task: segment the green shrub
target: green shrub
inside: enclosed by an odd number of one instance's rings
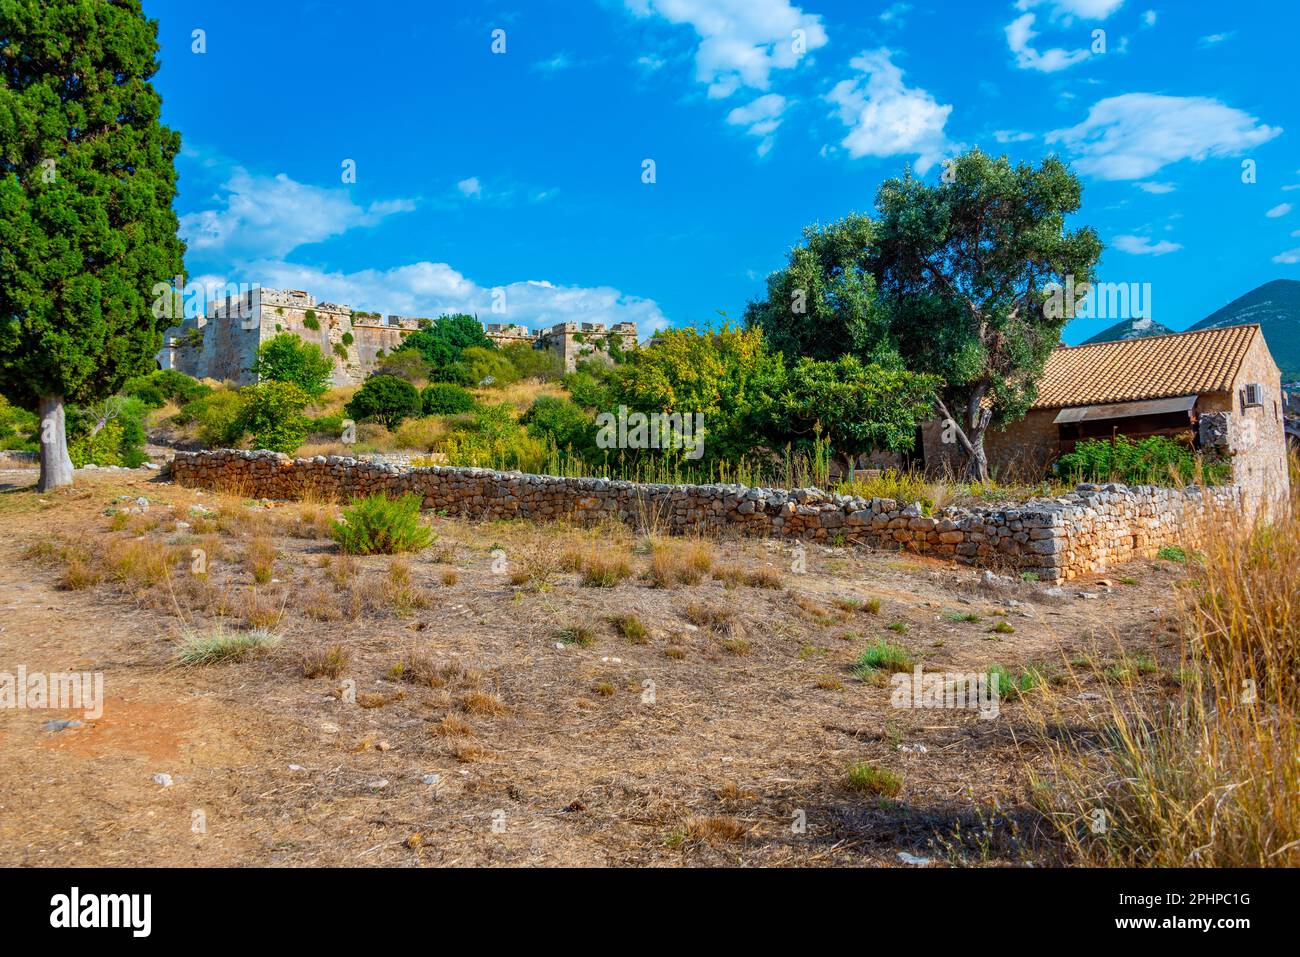
[[[390,430],[394,430],[406,418],[422,415],[422,404],[420,394],[410,382],[392,375],[374,375],[367,379],[345,407],[347,414],[355,420],[372,420],[380,423]]]
[[[175,418],[175,423],[182,426],[195,424],[200,443],[210,448],[237,446],[243,435],[243,429],[240,418],[245,403],[238,390],[220,389],[186,403]]]
[[[447,367],[439,378],[467,387],[502,386],[510,384],[518,380],[519,372],[506,356],[496,349],[475,346],[464,349],[455,363]]]
[[[343,345],[349,347],[355,342],[352,332],[346,332],[342,335],[341,340]]]
[[[557,381],[565,375],[563,359],[552,349],[537,349],[526,343],[509,343],[500,349],[501,354],[513,365],[520,378],[544,381]]]
[[[396,500],[382,495],[373,495],[353,500],[350,506],[343,510],[343,519],[332,525],[332,535],[342,551],[348,554],[390,554],[422,550],[434,540],[431,530],[422,524],[419,517],[421,498],[412,492]]]
[[[513,409],[508,403],[476,407],[471,413],[455,418],[451,431],[439,442],[437,450],[445,453],[447,464],[535,472],[543,471],[550,461],[553,447],[529,434],[514,417]]]
[[[912,670],[913,662],[906,650],[900,646],[886,641],[878,640],[864,650],[858,660],[857,669],[861,675],[881,670],[889,672],[906,672]]]
[[[220,626],[208,633],[188,632],[183,636],[177,655],[181,663],[189,665],[202,665],[241,661],[274,647],[281,641],[280,637],[263,629],[248,631],[232,631]]]
[[[433,383],[426,387],[421,394],[423,411],[427,415],[454,415],[468,412],[476,405],[473,396],[463,387],[450,383]]]
[[[253,447],[288,454],[295,452],[302,444],[308,432],[308,421],[302,413],[310,397],[296,385],[288,382],[266,381],[242,391],[244,400],[238,419],[239,430],[250,434]]]
[[[259,346],[250,371],[260,379],[294,384],[310,397],[317,397],[324,394],[329,388],[333,378],[333,364],[318,345],[305,341],[291,333],[281,333]]]
[[[389,375],[398,377],[413,383],[427,382],[431,374],[431,367],[421,354],[411,349],[401,349],[386,357],[382,356],[382,350],[375,356],[379,361],[375,369],[375,375]]]
[[[347,347],[342,343],[336,343],[333,347],[333,351],[336,356],[345,361],[348,359],[349,355]]]
[[[1152,436],[1137,440],[1121,435],[1112,440],[1092,439],[1079,442],[1073,451],[1061,457],[1055,465],[1056,473],[1069,481],[1096,483],[1118,482],[1129,485],[1153,485],[1202,481],[1208,484],[1222,484],[1230,479],[1231,467],[1229,463],[1205,460],[1185,443],[1163,436]]]
[[[122,390],[123,395],[140,399],[143,404],[150,408],[159,408],[169,399],[181,406],[213,392],[212,387],[177,370],[167,369],[128,379]]]
[[[900,793],[902,786],[902,779],[894,772],[860,761],[850,766],[847,773],[847,783],[850,788],[868,793],[885,797],[892,797]]]
[[[0,396],[0,450],[23,451],[38,452],[39,417],[34,413],[12,405],[4,398]]]
[[[100,466],[122,465],[120,454],[122,435],[121,425],[115,421],[109,421],[93,436],[88,432],[72,439],[68,445],[69,458],[75,468],[81,468],[89,464]]]
[[[556,396],[539,396],[519,421],[536,438],[549,440],[556,448],[569,450],[583,457],[596,457],[595,419],[569,399]]]
[[[304,327],[319,332],[320,326],[316,313],[313,309],[308,309],[305,313],[303,323]]]

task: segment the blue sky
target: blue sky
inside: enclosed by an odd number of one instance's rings
[[[828,0],[508,0],[498,5],[456,0],[194,4],[180,0],[143,0],[160,25],[164,119],[183,136],[179,213],[192,278],[308,289],[320,298],[387,313],[431,315],[456,309],[536,327],[559,321],[636,321],[643,330],[737,319],[807,224],[872,210],[876,189],[908,164],[936,178],[946,157],[972,146],[1030,161],[1054,151],[1072,163],[1086,186],[1078,223],[1095,226],[1106,244],[1100,280],[1150,284],[1153,319],[1180,330],[1263,281],[1300,276],[1300,119],[1293,81],[1300,13],[1292,0],[1231,5],[1203,0],[1026,0],[894,3]],[[1115,320],[1075,320],[1065,338],[1075,343]],[[643,182],[646,159],[654,161],[654,183]],[[504,52],[492,51],[496,30],[504,31]],[[346,162],[355,163],[355,182],[344,182]],[[507,310],[492,315],[493,290]]]

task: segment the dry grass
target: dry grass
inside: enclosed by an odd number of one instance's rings
[[[302,666],[305,677],[312,679],[321,677],[338,678],[342,676],[350,661],[350,653],[347,648],[339,644],[335,644],[323,649],[307,652],[303,657]]]
[[[1047,733],[1061,700],[1049,697],[1040,714],[1055,757],[1051,774],[1036,777],[1039,802],[1077,862],[1103,866],[1239,867],[1300,865],[1300,701],[1300,633],[1295,624],[1300,608],[1300,496],[1283,513],[1250,525],[1235,515],[1220,515],[1206,525],[1196,559],[1187,563],[1180,622],[1185,648],[1179,690],[1173,701],[1148,694],[1136,681],[1112,681],[1105,686],[1105,711],[1100,741],[1081,733],[1054,743]]]
[[[245,563],[253,577],[254,582],[258,584],[268,584],[273,577],[274,563],[278,553],[274,541],[268,534],[258,534],[248,544],[245,555]]]
[[[723,816],[690,816],[684,824],[684,840],[689,843],[702,843],[714,847],[731,844],[745,840],[750,829],[733,817]]]
[[[650,561],[645,577],[655,587],[668,588],[678,584],[689,585],[699,584],[712,571],[715,560],[715,549],[712,543],[701,540],[682,541],[659,541],[652,543]]]
[[[639,617],[629,612],[611,617],[610,622],[621,637],[633,644],[643,644],[648,640],[646,627]]]
[[[467,713],[483,715],[499,715],[507,713],[509,709],[505,703],[498,695],[492,693],[479,691],[470,691],[462,695],[459,704],[460,708]]]

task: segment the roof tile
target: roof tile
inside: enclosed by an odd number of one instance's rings
[[[1054,408],[1229,391],[1245,356],[1261,327],[1252,324],[1056,349],[1050,354],[1038,387],[1038,397],[1032,408]]]

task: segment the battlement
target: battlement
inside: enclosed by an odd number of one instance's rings
[[[194,376],[216,378],[246,384],[254,380],[250,370],[260,344],[286,331],[316,344],[335,361],[335,385],[358,384],[374,370],[382,356],[399,348],[405,336],[434,322],[431,318],[355,310],[345,304],[320,301],[307,291],[251,287],[208,302],[202,316],[186,319],[178,326],[166,330],[158,361],[161,368],[175,368]],[[545,330],[532,330],[518,323],[485,323],[484,334],[499,347],[521,343],[557,353],[568,372],[580,361],[613,361],[616,350],[628,351],[637,347],[636,324],[622,321],[608,329],[600,322],[560,322]]]

